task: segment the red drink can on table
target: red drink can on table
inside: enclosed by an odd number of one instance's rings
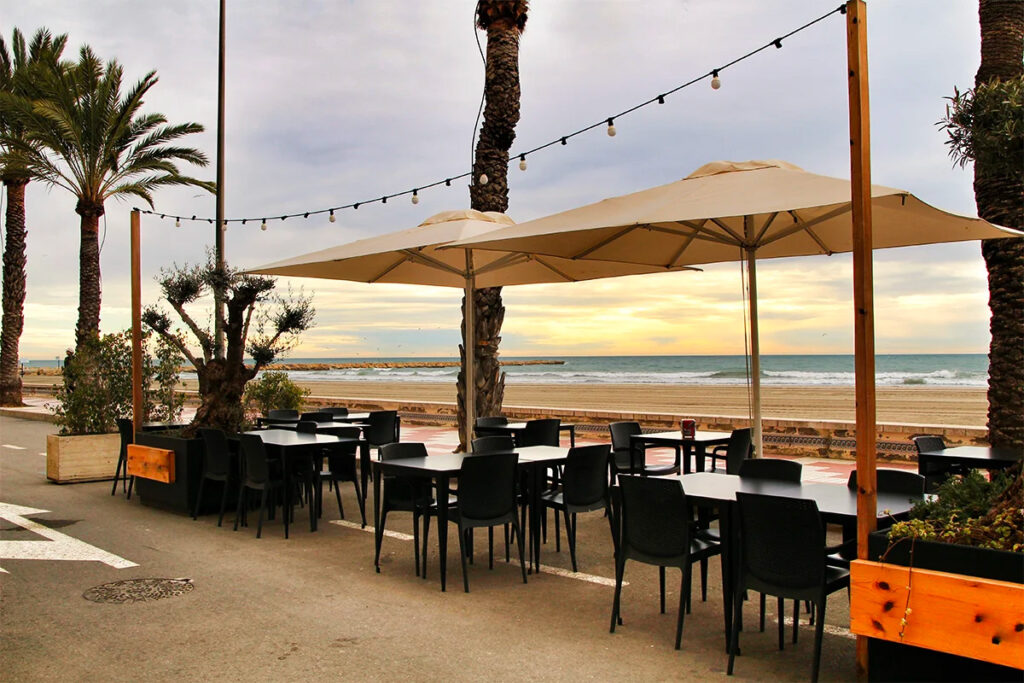
[[[681,430],[683,438],[694,438],[696,429],[696,421],[692,419],[683,419],[681,422]]]

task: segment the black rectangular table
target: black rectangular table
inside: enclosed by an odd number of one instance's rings
[[[290,514],[291,506],[291,493],[292,459],[309,454],[312,449],[336,446],[343,444],[359,444],[363,440],[350,437],[341,437],[325,434],[315,434],[301,433],[287,429],[266,429],[246,432],[260,437],[264,443],[271,451],[279,454],[283,465],[285,480],[284,492],[285,504],[284,514]],[[318,487],[313,487],[314,502],[310,506],[310,530],[317,531],[317,512],[321,507],[321,492]]]
[[[734,531],[737,527],[736,493],[741,492],[777,496],[789,498],[814,500],[824,521],[834,523],[855,521],[857,516],[857,491],[844,485],[816,483],[795,483],[772,480],[744,478],[734,475],[705,472],[671,476],[681,482],[689,502],[699,505],[713,505],[720,509],[720,536],[722,540],[722,564],[725,637],[727,650],[732,616],[732,588],[738,568],[735,562]],[[878,492],[877,497],[877,513],[880,518],[906,516],[915,501],[910,495]]]
[[[448,501],[451,491],[451,480],[458,477],[465,454],[441,454],[415,458],[404,458],[384,461],[372,460],[374,499],[375,553],[375,570],[380,573],[379,562],[383,533],[380,523],[381,479],[384,474],[434,479],[436,483],[436,496],[438,501]],[[529,478],[529,541],[531,550],[530,569],[539,571],[540,517],[539,501],[541,473],[549,466],[564,463],[568,455],[568,449],[554,446],[536,446],[517,449],[520,468],[525,468]],[[446,591],[447,560],[448,505],[438,504],[438,536],[441,590]]]
[[[681,430],[631,435],[630,440],[630,465],[632,471],[638,471],[637,455],[642,453],[647,447],[671,447],[675,449],[677,461],[681,460],[682,471],[685,475],[691,472],[690,455],[695,456],[696,472],[704,472],[707,446],[727,445],[732,434],[730,432],[708,431],[698,430],[693,437],[683,437]]]
[[[992,470],[1004,469],[1024,460],[1024,449],[1004,448],[985,446],[958,446],[935,450],[919,452],[918,458],[920,468],[932,463],[942,466],[961,465],[970,468]]]

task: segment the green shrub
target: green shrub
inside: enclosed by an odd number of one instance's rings
[[[278,409],[300,410],[304,400],[310,393],[308,389],[301,388],[297,384],[290,380],[286,372],[266,371],[257,379],[249,382],[245,390],[245,404],[248,411],[266,415],[269,410]]]
[[[132,366],[131,333],[127,332],[104,335],[84,341],[75,353],[68,353],[63,374],[63,383],[57,392],[57,404],[53,410],[62,435],[110,433],[116,431],[116,419],[132,417]],[[151,364],[144,362],[144,380],[152,375]]]
[[[148,387],[147,407],[149,420],[174,422],[180,419],[184,404],[184,395],[177,391],[179,368],[185,361],[184,357],[165,337],[157,337],[155,344],[155,360],[153,364],[152,381]]]

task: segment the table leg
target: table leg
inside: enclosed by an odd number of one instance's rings
[[[368,489],[368,485],[371,468],[370,447],[367,441],[363,440],[359,442],[360,460],[360,473],[362,488],[361,487],[362,503],[362,508],[365,509],[366,499],[369,493]],[[378,488],[375,484],[374,493],[374,501],[379,499],[379,493]],[[362,526],[365,527],[365,519]]]
[[[735,560],[735,551],[734,542],[738,540],[734,535],[734,523],[738,521],[735,516],[738,512],[736,503],[719,503],[719,530],[722,547],[721,559],[723,583],[723,605],[725,636],[725,650],[729,652],[729,644],[733,614],[734,594],[734,589],[737,567]]]
[[[575,425],[571,425],[569,429],[570,441],[570,446],[575,448],[575,435],[576,437],[575,429]]]
[[[283,514],[290,515],[292,508],[291,499],[293,482],[291,476],[291,459],[283,448],[279,449],[284,473],[285,490],[284,493],[284,505]],[[288,530],[286,529],[285,537],[288,538]],[[291,522],[291,517],[288,518]]]
[[[541,481],[546,467],[534,462],[530,467],[529,482],[529,495],[528,500],[530,524],[530,573],[539,573],[541,540],[541,514],[540,497]]]
[[[448,503],[450,492],[449,476],[441,473],[438,477],[437,485],[438,517],[438,533],[441,589],[444,593],[446,589],[447,553],[448,521]]]
[[[676,443],[675,452],[676,462],[681,463],[681,469],[682,473],[687,474],[690,472],[689,463],[689,453],[687,449]],[[682,458],[685,454],[685,459]]]
[[[695,452],[696,462],[696,472],[705,472],[706,446],[702,443],[697,443]]]
[[[383,534],[380,521],[381,513],[380,505],[381,497],[381,472],[379,467],[373,467],[373,487],[374,491],[373,504],[374,529],[375,541],[375,559],[374,561],[376,572],[380,574],[380,557]]]

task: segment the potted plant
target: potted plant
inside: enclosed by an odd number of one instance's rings
[[[60,432],[47,436],[47,478],[57,483],[104,480],[114,477],[120,446],[116,423],[117,418],[131,417],[132,403],[131,333],[126,331],[87,339],[75,352],[68,352],[63,373],[63,381],[57,392],[57,404],[52,408]],[[150,418],[160,420],[172,419],[181,413],[181,398],[175,392],[179,359],[172,349],[158,340],[156,361],[148,354],[143,355],[144,409]]]
[[[978,471],[947,479],[939,488],[935,497],[915,505],[909,518],[869,537],[869,554],[873,561],[852,563],[851,627],[857,634],[869,636],[870,680],[1021,680],[1024,661],[1024,482],[1019,464],[989,480]]]

